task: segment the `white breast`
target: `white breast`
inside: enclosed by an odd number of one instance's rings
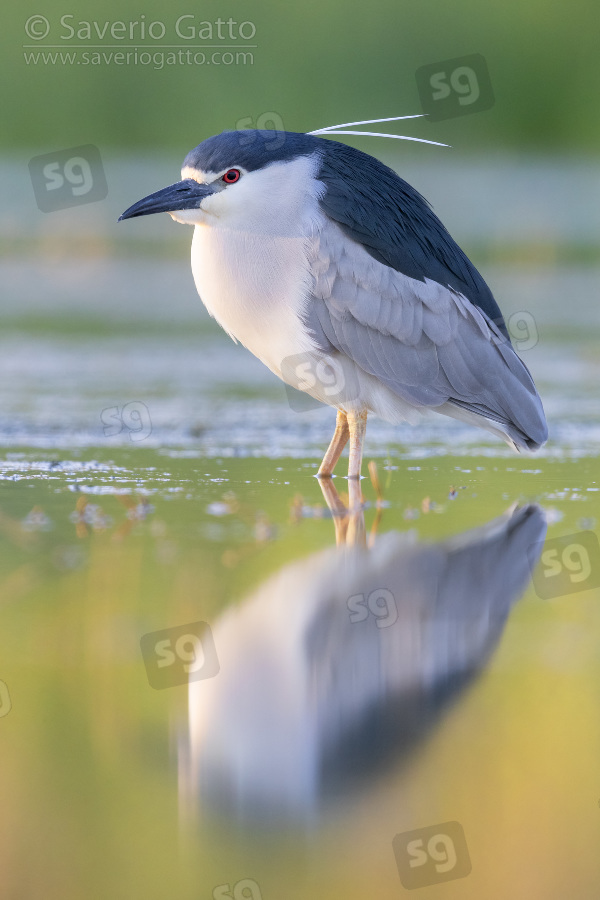
[[[192,269],[197,289],[208,311],[233,338],[243,344],[277,374],[281,375],[281,363],[284,358],[314,349],[314,343],[300,320],[312,281],[309,264],[311,242],[322,227],[323,216],[318,207],[318,185],[313,176],[318,161],[310,157],[302,157],[292,162],[278,163],[259,171],[246,174],[235,188],[222,191],[206,209],[210,214],[205,223],[196,225],[192,246]]]

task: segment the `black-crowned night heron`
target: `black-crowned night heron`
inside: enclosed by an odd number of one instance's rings
[[[338,410],[335,433],[317,474],[330,476],[346,444],[350,441],[349,478],[359,477],[368,412],[392,422],[415,421],[427,409],[479,426],[504,438],[515,449],[537,449],[548,438],[542,404],[528,369],[513,350],[501,312],[487,284],[417,191],[377,159],[342,143],[305,133],[247,130],[225,132],[202,141],[184,160],[182,180],[152,194],[125,210],[121,219],[167,211],[178,222],[194,225],[192,268],[197,289],[208,311],[235,340],[241,342],[283,380]]]

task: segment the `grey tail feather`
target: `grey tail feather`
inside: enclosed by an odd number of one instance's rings
[[[449,399],[448,404],[464,410],[473,415],[486,419],[491,422],[497,422],[509,443],[518,451],[524,449],[532,451],[538,450],[546,442],[548,435],[547,425],[541,404],[538,397],[538,402],[535,406],[535,417],[530,417],[528,432],[526,433],[512,422],[496,413],[482,406],[455,399]]]

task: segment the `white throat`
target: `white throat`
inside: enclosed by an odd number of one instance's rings
[[[281,374],[281,359],[315,348],[310,335],[298,326],[312,281],[308,261],[312,239],[321,229],[324,219],[318,205],[319,196],[324,188],[314,177],[320,160],[314,155],[287,162],[277,162],[259,171],[246,173],[239,182],[207,198],[197,216],[192,248],[192,270],[198,292],[209,312],[232,337],[243,344],[277,374]]]

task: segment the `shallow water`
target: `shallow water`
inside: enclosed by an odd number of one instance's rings
[[[461,823],[471,871],[454,831],[449,832],[459,855],[454,880],[422,888],[425,896],[504,898],[527,881],[529,897],[593,896],[598,882],[597,698],[600,562],[598,550],[579,536],[597,528],[600,472],[595,458],[452,456],[379,460],[380,503],[371,481],[364,480],[366,529],[376,544],[353,565],[335,547],[335,526],[314,475],[316,459],[208,458],[191,449],[101,447],[64,452],[16,449],[3,453],[0,486],[1,677],[13,707],[2,717],[3,867],[6,896],[153,896],[218,897],[241,882],[237,897],[397,896],[402,889],[392,845],[394,836],[427,828],[446,835],[448,821]],[[484,556],[485,533],[470,535],[475,552],[462,576],[442,575],[422,550],[443,556],[439,542],[489,522],[515,502],[538,501],[547,513],[549,541],[567,535],[581,549],[564,557],[557,596],[542,597],[544,581],[526,585],[545,526],[541,523]],[[154,642],[186,635],[176,665],[195,659],[195,622],[209,623],[220,668],[213,673],[209,647],[201,658],[208,674],[194,684],[189,711],[186,684],[165,685],[155,664],[149,676],[139,644],[145,634]],[[371,591],[387,592],[351,625],[348,596]],[[374,556],[388,540],[395,571]],[[577,866],[559,849],[576,841]],[[381,635],[392,641],[391,650],[372,646]],[[353,666],[367,667],[354,686]],[[348,482],[334,479],[342,497]]]
[[[99,446],[167,446],[185,448],[206,457],[225,456],[319,456],[331,436],[335,414],[329,409],[300,406],[282,383],[248,352],[208,325],[187,335],[178,331],[161,333],[141,329],[137,333],[69,336],[32,334],[17,327],[0,338],[0,446],[34,446],[53,449]],[[544,342],[522,353],[536,380],[550,424],[550,441],[538,456],[594,455],[600,439],[596,383],[600,373],[595,340],[582,341]],[[404,458],[419,458],[446,453],[449,443],[456,453],[488,453],[510,457],[513,453],[493,436],[432,413],[416,425],[393,426],[376,419],[370,420],[367,439],[367,453],[378,458],[389,453]]]
[[[232,344],[201,311],[188,270],[186,232],[162,259],[111,255],[108,212],[120,211],[123,175],[166,183],[170,176],[149,166],[112,172],[110,205],[24,218],[40,253],[0,260],[0,272],[10,288],[2,298],[0,348],[0,766],[2,895],[11,898],[148,897],[221,898],[392,898],[415,887],[422,898],[596,898],[600,881],[597,845],[600,810],[598,700],[600,609],[598,362],[598,268],[558,263],[551,240],[583,241],[574,207],[538,208],[528,223],[518,210],[544,196],[563,168],[518,169],[520,208],[504,193],[501,169],[485,223],[491,264],[483,269],[508,316],[544,401],[551,431],[548,445],[536,455],[516,455],[492,436],[438,416],[413,427],[369,421],[365,463],[376,461],[377,473],[363,479],[364,518],[342,516],[349,482],[338,476],[325,496],[314,475],[334,424],[331,409],[296,410],[295,398],[243,348]],[[439,200],[459,215],[458,226],[477,239],[474,175],[489,187],[492,170],[469,167],[452,178],[415,168],[416,186],[449,192]],[[560,234],[545,236],[547,257],[500,265],[489,247],[514,235],[529,243],[550,219]],[[590,171],[572,170],[560,196],[579,197]],[[171,224],[153,222],[145,238],[152,248]],[[13,233],[10,207],[0,226]]]

